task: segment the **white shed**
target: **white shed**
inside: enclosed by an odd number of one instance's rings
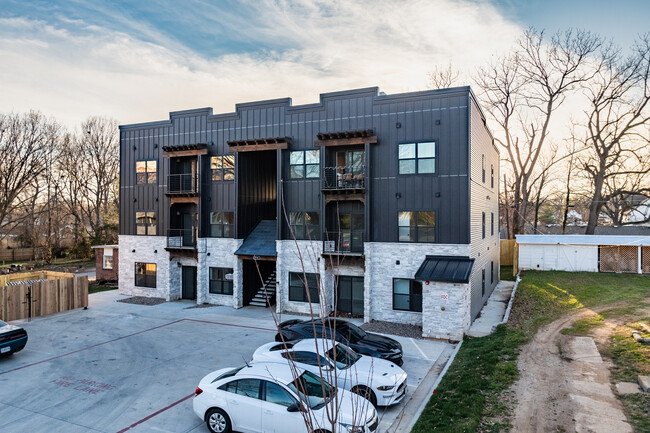
[[[516,235],[516,240],[519,245],[518,265],[520,269],[549,270],[604,272],[618,272],[647,273],[650,265],[650,236],[590,235]]]

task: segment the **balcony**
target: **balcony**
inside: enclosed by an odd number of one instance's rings
[[[323,167],[324,178],[323,189],[325,192],[329,192],[346,191],[344,192],[364,191],[366,183],[365,184],[366,174],[364,165],[352,165],[348,166]]]
[[[197,241],[197,229],[198,228],[194,227],[189,229],[169,229],[167,239],[167,249],[183,249],[192,250],[196,249]]]
[[[360,256],[364,253],[365,230],[342,230],[340,231],[329,231],[324,233],[323,250],[323,255],[343,255]]]
[[[167,196],[188,197],[197,196],[199,192],[198,189],[198,178],[197,173],[183,173],[179,174],[171,174],[167,176],[167,188],[165,193]]]

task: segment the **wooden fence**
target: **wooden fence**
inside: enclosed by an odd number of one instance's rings
[[[69,273],[50,271],[35,271],[31,272],[24,272],[0,276],[0,285],[4,286],[11,282],[19,282],[24,281],[39,280],[43,279],[48,280],[52,280],[64,278],[71,278],[75,276],[73,273]]]
[[[512,266],[514,262],[514,253],[515,249],[516,241],[515,239],[501,239],[500,242],[500,260],[501,266]]]
[[[61,278],[7,286],[0,286],[0,319],[6,321],[16,320],[47,315],[88,306],[88,279],[86,275],[81,277]]]
[[[0,250],[0,262],[6,262],[29,261],[38,259],[42,259],[43,257],[44,250],[39,248],[17,248],[15,249],[6,249]]]

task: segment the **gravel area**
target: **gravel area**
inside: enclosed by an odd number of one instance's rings
[[[120,300],[117,300],[117,302],[130,303],[128,304],[146,305],[151,306],[160,304],[166,302],[164,298],[136,296]]]
[[[363,329],[370,332],[376,332],[378,333],[395,335],[412,338],[422,339],[422,327],[415,325],[400,324],[381,321],[372,321],[359,326]]]

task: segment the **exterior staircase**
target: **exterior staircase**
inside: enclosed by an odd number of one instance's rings
[[[266,279],[263,287],[259,289],[257,293],[251,301],[249,305],[253,306],[266,307],[275,304],[276,292],[276,271],[273,271]]]

